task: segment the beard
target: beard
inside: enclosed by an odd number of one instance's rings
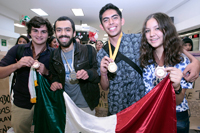
[[[58,39],[57,40],[60,45],[61,46],[67,48],[70,46],[73,41],[73,37],[74,38],[73,36],[68,42],[60,42],[60,40]],[[70,36],[61,36],[58,38],[66,37],[66,38],[70,38]]]

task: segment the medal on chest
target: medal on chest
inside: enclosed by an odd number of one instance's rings
[[[71,66],[73,67],[70,67],[70,66],[62,50],[61,54],[62,53],[64,58],[66,62],[70,73],[69,76],[69,82],[72,84],[76,84],[80,81],[76,78],[76,73],[74,69],[73,69],[74,55],[74,50],[73,48],[72,55],[72,65]]]
[[[122,35],[122,31],[117,42],[117,44],[115,48],[114,52],[112,55],[111,43],[110,45],[110,40],[108,40],[109,51],[109,55],[111,59],[115,60],[116,56],[118,52],[121,41]],[[114,62],[110,62],[108,66],[108,71],[112,73],[115,73],[117,70],[118,69],[116,63]]]
[[[157,78],[164,78],[166,76],[167,72],[165,70],[164,66],[160,67],[159,65],[157,68],[156,66],[155,73],[155,74]]]
[[[115,62],[111,62],[110,64],[109,62],[108,68],[109,72],[114,73],[117,71],[117,66]]]
[[[33,65],[32,66],[33,68],[38,69],[40,65],[38,61],[35,61]]]
[[[72,84],[76,84],[80,81],[76,78],[76,72],[75,71],[71,71],[69,77],[70,77],[69,82]]]
[[[154,56],[155,60],[158,65],[155,70],[155,76],[160,79],[165,77],[167,73],[165,70],[164,65],[164,52],[162,55],[160,59],[160,61],[158,58],[156,53],[155,52],[154,50]]]

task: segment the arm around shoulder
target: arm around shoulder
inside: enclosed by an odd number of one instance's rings
[[[200,67],[200,61],[198,60],[193,56],[185,50],[183,50],[183,53],[190,59],[191,63],[187,66],[183,72],[184,78],[188,81],[193,82],[199,77]]]

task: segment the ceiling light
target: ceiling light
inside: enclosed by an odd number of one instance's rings
[[[72,13],[73,12],[75,16],[84,16],[82,9],[72,9]]]
[[[20,35],[27,36],[27,34],[26,34],[22,34]]]
[[[104,34],[104,36],[108,36],[108,34]]]
[[[124,10],[122,9],[118,9],[122,12]]]
[[[48,14],[41,9],[31,9],[31,10],[40,16],[48,16]]]
[[[14,26],[18,27],[22,28],[20,27],[24,27],[26,26],[16,23],[14,23]]]
[[[84,27],[85,26],[89,26],[87,24],[84,24],[80,25]]]

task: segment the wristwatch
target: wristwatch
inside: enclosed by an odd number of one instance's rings
[[[180,90],[175,90],[175,94],[177,94],[177,95],[181,93],[182,89],[181,85],[179,89]]]

